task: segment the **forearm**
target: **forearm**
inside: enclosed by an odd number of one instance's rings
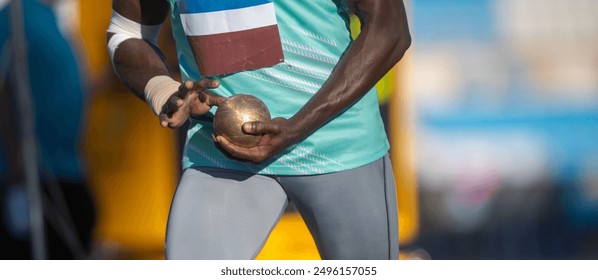
[[[155,49],[147,42],[141,39],[131,38],[120,44],[114,54],[113,63],[115,71],[124,84],[138,97],[145,101],[144,91],[147,84],[153,77],[164,75],[169,75],[168,69],[159,52]],[[108,39],[114,34],[109,32]]]
[[[296,132],[301,134],[297,138],[304,138],[362,98],[376,83],[387,72],[400,60],[410,44],[411,40],[409,33],[407,21],[402,1],[386,1],[374,0],[358,6],[364,17],[362,21],[363,30],[346,52],[335,68],[326,82],[322,87],[303,108],[292,117],[291,121]]]

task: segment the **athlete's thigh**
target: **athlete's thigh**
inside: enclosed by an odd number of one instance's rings
[[[282,214],[287,204],[287,196],[275,179],[263,176],[216,169],[186,169],[183,174],[172,203],[168,222],[166,240],[166,258],[171,259],[250,259],[255,257],[259,252],[270,232]]]
[[[325,259],[396,259],[398,255],[398,232],[397,211],[394,181],[389,159],[386,157],[362,167],[342,172],[314,176],[282,177],[281,181],[289,196],[296,205],[310,229],[318,247],[321,257]]]

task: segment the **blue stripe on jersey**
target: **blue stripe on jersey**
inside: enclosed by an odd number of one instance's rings
[[[176,4],[177,2],[180,14],[185,14],[202,13],[236,9],[245,8],[264,4],[271,3],[273,0],[176,0]]]

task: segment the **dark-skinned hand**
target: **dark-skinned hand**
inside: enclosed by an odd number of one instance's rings
[[[177,128],[183,125],[190,116],[199,116],[208,112],[212,106],[218,106],[226,100],[226,98],[218,95],[213,94],[205,90],[219,87],[219,82],[214,80],[202,79],[195,82],[191,81],[187,81],[180,86],[178,92],[173,93],[163,107],[159,116],[161,127]]]
[[[233,157],[258,163],[263,162],[275,156],[297,142],[300,138],[299,133],[292,128],[294,127],[288,119],[282,118],[275,118],[266,122],[257,121],[244,123],[242,128],[245,133],[255,135],[262,135],[260,142],[256,146],[248,148],[235,145],[222,136],[218,136],[212,135],[214,140],[218,144]]]

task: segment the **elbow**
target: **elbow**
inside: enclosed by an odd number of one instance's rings
[[[412,39],[410,34],[408,33],[406,34],[405,34],[398,40],[397,47],[398,56],[397,61],[401,59],[406,52],[410,47],[412,43]]]
[[[388,35],[393,39],[389,40],[391,43],[391,53],[390,57],[394,63],[398,63],[402,58],[406,52],[410,47],[412,43],[412,39],[410,34],[408,31],[402,32],[398,32],[394,31],[396,32],[392,32],[392,35]]]
[[[411,46],[412,42],[412,38],[410,33],[408,20],[406,14],[402,1],[391,0],[385,1],[375,1],[369,12],[370,16],[366,17],[365,28],[370,27],[369,30],[377,34],[372,37],[377,38],[381,48],[385,49],[387,54],[387,58],[394,64],[400,61],[404,55]]]
[[[377,48],[383,53],[386,60],[393,65],[399,62],[410,47],[412,43],[412,38],[410,34],[409,29],[406,23],[394,20],[380,20],[369,26],[366,26],[367,30],[371,32],[373,36],[365,36],[375,42]]]
[[[402,51],[402,53],[405,53],[411,46],[412,42],[412,38],[410,34],[408,33],[403,36],[400,43],[400,47]]]

